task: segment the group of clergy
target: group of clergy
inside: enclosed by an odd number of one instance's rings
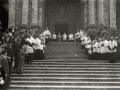
[[[76,42],[81,41],[78,39],[80,39],[78,31],[75,35],[72,33],[68,35],[64,32],[62,36],[60,32],[57,36],[55,33],[55,31],[52,36],[53,43],[54,42],[67,42],[65,41],[71,42],[78,41]]]
[[[80,30],[79,35],[80,35],[81,49],[84,50],[86,55],[88,55],[88,58],[91,60],[109,60],[110,63],[114,63],[117,62],[118,59],[120,59],[119,56],[120,58],[120,52],[119,54],[120,48],[120,41],[118,37],[116,37],[116,34],[111,34],[111,32],[109,32],[109,36],[108,37],[108,32],[107,32],[104,30],[103,29],[100,33],[99,31],[99,35],[98,32],[97,34],[96,31],[94,33],[91,34],[88,32],[84,30]],[[96,35],[96,37],[93,37],[95,34],[93,34],[96,33]]]

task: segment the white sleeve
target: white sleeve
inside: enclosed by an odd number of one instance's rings
[[[115,40],[114,46],[117,46],[117,42]]]

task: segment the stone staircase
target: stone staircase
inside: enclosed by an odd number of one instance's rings
[[[65,43],[49,43],[47,47],[46,53],[47,59],[43,60],[34,60],[34,62],[26,63],[24,67],[24,74],[20,75],[17,75],[17,74],[13,72],[12,77],[11,87],[10,90],[120,90],[120,62],[112,64],[107,61],[97,60],[88,60],[86,56],[84,54],[80,49],[79,43],[71,43],[67,42]],[[57,51],[57,55],[56,53]]]

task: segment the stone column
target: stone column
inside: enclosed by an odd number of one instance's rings
[[[109,4],[110,8],[109,6],[110,10],[110,28],[112,28],[116,29],[116,0],[109,0]]]
[[[95,24],[95,20],[94,16],[95,18],[94,11],[94,0],[88,0],[88,13],[89,17],[88,15],[89,19],[88,22],[89,20],[89,24]]]
[[[39,15],[38,13],[39,17],[39,21],[38,22],[41,29],[43,28],[43,9],[44,11],[43,6],[43,0],[39,0]]]
[[[97,18],[97,0],[94,0],[94,20],[95,18],[94,24],[97,25],[98,24],[97,21],[98,21]]]
[[[88,23],[88,17],[87,19],[88,15],[88,4],[87,0],[83,0],[84,6],[84,29],[87,27]]]
[[[28,21],[28,12],[29,8],[28,10],[29,6],[29,0],[23,0],[23,4],[22,13],[22,25],[27,25]]]
[[[105,25],[104,18],[104,12],[103,14],[104,10],[104,5],[103,4],[104,0],[97,0],[98,2],[97,1],[98,5],[98,25],[101,24]]]
[[[105,26],[109,28],[110,23],[110,19],[109,6],[109,0],[105,0],[104,3],[104,18]]]
[[[15,18],[16,26],[20,27],[19,26],[21,25],[22,21],[22,8],[21,10],[22,6],[22,0],[16,0],[16,5]]]
[[[9,0],[9,27],[14,26],[15,26],[15,6],[16,0]]]
[[[38,25],[38,0],[32,0],[32,25]]]

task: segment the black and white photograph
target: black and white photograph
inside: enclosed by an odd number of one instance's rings
[[[0,0],[0,90],[120,90],[120,0]]]

